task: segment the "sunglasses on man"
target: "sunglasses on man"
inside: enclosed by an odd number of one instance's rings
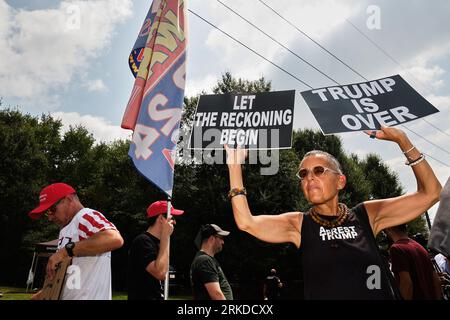
[[[45,211],[44,216],[47,217],[51,215],[54,215],[56,213],[57,207],[65,198],[66,197],[62,198],[56,202],[49,208]]]

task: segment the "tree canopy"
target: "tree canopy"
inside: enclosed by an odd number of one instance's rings
[[[138,174],[128,156],[130,141],[117,141],[113,143],[96,143],[91,133],[81,126],[73,127],[63,134],[61,122],[48,115],[36,117],[11,109],[1,109],[0,114],[0,214],[0,283],[21,286],[25,284],[34,243],[55,239],[58,235],[58,228],[46,221],[31,221],[26,214],[37,205],[39,192],[44,186],[54,182],[66,182],[76,189],[83,204],[100,211],[117,226],[125,240],[125,246],[113,253],[113,287],[122,290],[126,288],[127,253],[132,239],[146,229],[145,210],[150,203],[165,198],[163,193]],[[190,264],[196,250],[193,240],[201,224],[214,222],[232,233],[225,243],[224,251],[217,256],[230,281],[242,285],[242,290],[238,290],[240,297],[250,297],[261,293],[244,289],[246,283],[260,283],[270,268],[276,267],[283,279],[301,280],[301,266],[298,251],[290,244],[273,245],[264,243],[237,229],[227,195],[228,189],[228,175],[226,165],[201,162],[193,163],[179,161],[175,168],[173,206],[185,210],[185,215],[177,217],[177,222],[171,243],[171,263],[187,283]],[[385,165],[379,156],[372,154],[362,159],[355,155],[345,153],[340,138],[336,136],[324,136],[319,131],[302,130],[293,132],[293,149],[280,151],[279,172],[272,176],[261,175],[260,170],[265,166],[260,164],[245,166],[244,177],[252,210],[256,214],[275,214],[291,211],[307,210],[308,204],[301,193],[298,181],[295,175],[300,161],[306,152],[316,149],[324,150],[336,156],[348,178],[347,186],[341,195],[341,200],[351,206],[365,200],[398,196],[403,193],[397,175]],[[230,93],[263,92],[271,90],[271,83],[262,78],[255,81],[237,79],[226,72],[213,89],[214,93]],[[198,97],[185,98],[182,122],[182,129],[188,131],[194,115]],[[414,224],[414,231],[427,234],[423,218]],[[180,140],[180,148],[185,148],[185,141]],[[205,154],[206,159],[216,155]],[[292,294],[302,294],[298,291]]]

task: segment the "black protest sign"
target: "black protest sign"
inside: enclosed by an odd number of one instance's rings
[[[222,149],[225,144],[232,146],[238,146],[248,149],[282,149],[291,148],[294,113],[295,91],[281,91],[250,94],[239,94],[207,95],[201,96],[197,108],[190,139],[189,148],[207,150]]]
[[[411,87],[400,75],[393,76],[368,82],[342,86],[329,87],[302,92],[303,97],[319,124],[324,134],[380,129],[381,125],[392,126],[409,122],[440,111],[436,108]]]

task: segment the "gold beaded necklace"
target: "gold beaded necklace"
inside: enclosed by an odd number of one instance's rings
[[[324,227],[329,228],[333,228],[337,227],[341,225],[345,222],[349,215],[349,211],[348,207],[344,204],[339,203],[338,208],[338,212],[339,214],[337,218],[331,221],[326,220],[322,218],[319,214],[314,211],[314,207],[309,210],[310,215],[314,222]]]

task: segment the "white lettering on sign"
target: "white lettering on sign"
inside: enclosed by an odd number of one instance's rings
[[[227,144],[233,146],[236,144],[240,146],[247,145],[257,145],[258,139],[258,130],[253,129],[247,130],[243,130],[230,129],[226,130],[222,130],[220,141],[220,144],[223,145]]]
[[[378,105],[370,98],[364,98],[359,101],[359,104],[357,100],[351,100],[352,103],[355,107],[359,113],[372,112],[377,112],[379,109]],[[360,103],[363,107],[364,108],[361,108]]]
[[[343,99],[345,100],[362,98],[364,96],[368,97],[383,94],[387,92],[392,92],[393,88],[396,84],[395,80],[391,78],[384,78],[386,79],[377,80],[366,83],[356,84],[349,86],[324,88],[311,91],[314,94],[318,94],[321,100],[325,102],[331,100],[339,100]]]
[[[251,95],[249,96],[240,96],[242,97],[236,96],[234,102],[233,110],[252,110],[254,101],[256,97],[255,95]]]
[[[274,126],[289,125],[293,122],[293,117],[292,110],[289,109],[285,110],[266,111],[260,112],[225,112],[221,114],[220,125],[222,127],[238,127],[240,128],[245,127],[250,128],[263,126],[267,127]]]
[[[211,112],[207,113],[197,113],[196,115],[195,122],[195,126],[200,126],[205,127],[216,126],[218,114],[218,112]]]
[[[361,130],[364,123],[369,129],[376,129],[376,125],[375,121],[379,124],[385,126],[391,126],[406,122],[406,121],[411,120],[418,118],[417,116],[411,113],[407,107],[401,106],[385,111],[365,114],[347,115],[342,116],[341,120],[345,127],[351,130]]]

